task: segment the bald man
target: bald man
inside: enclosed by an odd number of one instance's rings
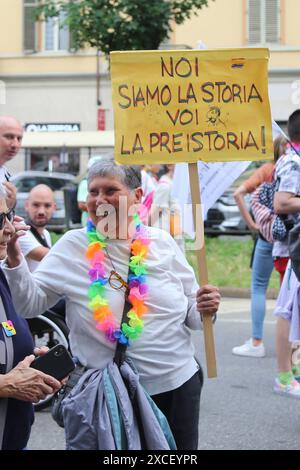
[[[24,236],[20,237],[19,241],[23,255],[24,255],[31,273],[36,269],[39,263],[48,252],[51,247],[51,238],[47,229],[45,228],[48,222],[51,218],[56,208],[53,191],[47,185],[40,184],[31,190],[25,203],[25,207],[27,214],[26,222],[31,228]]]
[[[10,174],[5,166],[6,163],[16,156],[21,147],[23,135],[23,130],[22,126],[18,120],[10,116],[0,116],[0,181],[5,187],[7,194],[6,202],[9,208],[15,207],[16,201],[16,194],[17,190],[13,184],[9,182],[10,178]]]

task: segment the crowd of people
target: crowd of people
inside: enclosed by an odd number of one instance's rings
[[[183,237],[173,239],[182,230],[172,193],[173,165],[141,167],[116,165],[112,156],[98,156],[91,158],[78,190],[78,206],[82,213],[82,228],[65,233],[53,247],[46,226],[56,208],[54,194],[46,185],[39,185],[30,191],[25,207],[27,215],[25,222],[14,213],[17,193],[5,164],[18,154],[22,142],[23,128],[15,118],[2,116],[0,120],[0,301],[1,328],[0,333],[0,449],[26,449],[33,418],[32,404],[61,388],[62,384],[55,378],[29,367],[35,356],[46,354],[47,348],[34,349],[30,331],[24,318],[35,317],[63,300],[68,327],[70,347],[77,364],[86,369],[85,387],[93,381],[91,370],[104,371],[114,363],[116,350],[122,347],[130,364],[153,403],[165,415],[178,450],[197,450],[200,398],[203,381],[202,369],[195,359],[190,330],[202,328],[203,315],[215,316],[221,300],[218,287],[210,285],[199,286],[185,256]],[[263,327],[266,305],[266,293],[273,266],[279,272],[281,288],[275,311],[277,322],[276,340],[278,368],[274,391],[282,395],[300,398],[300,367],[292,361],[292,342],[300,340],[298,295],[299,283],[290,266],[287,239],[271,243],[265,239],[243,200],[246,194],[250,194],[264,182],[278,181],[274,201],[274,210],[293,226],[300,221],[300,110],[296,110],[288,120],[288,139],[281,136],[274,141],[274,161],[263,165],[235,191],[235,199],[249,228],[256,236],[252,259],[251,308],[252,327],[251,338],[243,344],[232,349],[233,355],[260,358],[266,355],[263,339]],[[77,408],[71,400],[65,410],[67,448],[81,448],[82,444],[72,438],[72,423],[79,419]],[[94,411],[91,399],[80,408],[80,417]]]
[[[164,413],[178,449],[197,449],[200,397],[203,379],[201,367],[195,359],[190,329],[201,329],[203,315],[214,316],[220,303],[220,295],[217,287],[206,285],[199,287],[192,269],[171,236],[160,229],[143,224],[138,211],[143,196],[141,168],[131,166],[119,166],[109,157],[95,162],[88,170],[86,207],[89,217],[86,228],[66,232],[51,250],[45,226],[55,207],[52,192],[42,184],[30,192],[26,205],[28,217],[24,224],[6,205],[6,199],[11,200],[16,195],[9,182],[3,184],[3,239],[2,267],[5,275],[0,272],[4,293],[0,292],[3,303],[8,303],[4,311],[7,328],[0,331],[1,359],[0,395],[8,406],[1,406],[0,421],[3,433],[0,437],[1,449],[22,449],[26,447],[32,422],[32,408],[30,404],[59,389],[62,385],[54,378],[30,368],[34,351],[29,329],[22,317],[34,317],[57,303],[63,296],[66,300],[66,320],[70,330],[70,348],[78,363],[89,369],[104,370],[113,360],[117,344],[127,344],[126,355],[139,375],[139,380],[158,408]],[[3,163],[16,155],[22,141],[22,127],[15,119],[2,117],[0,121],[0,145],[10,150],[3,154]],[[66,437],[76,416],[73,407],[66,416]],[[114,212],[115,218],[111,233],[102,234],[102,229]],[[124,201],[131,210],[126,217],[120,218],[120,206]],[[126,304],[131,304],[125,329],[122,318]],[[20,416],[18,409],[22,410],[25,419],[19,421],[18,430],[12,425]],[[21,373],[26,376],[19,388],[18,381]],[[87,402],[85,412],[89,413],[92,402]],[[34,354],[45,354],[43,348]]]
[[[266,292],[273,269],[274,265],[272,254],[273,244],[264,238],[257,224],[247,206],[244,198],[246,194],[252,194],[263,182],[271,182],[273,178],[276,163],[281,156],[285,153],[287,141],[283,136],[278,136],[274,141],[274,161],[266,163],[261,166],[253,173],[251,177],[241,184],[235,191],[234,196],[241,213],[250,231],[255,234],[255,238],[251,261],[252,276],[251,283],[251,306],[252,334],[251,338],[242,345],[233,348],[233,354],[242,356],[261,357],[265,357],[265,348],[263,342],[263,324],[265,316],[266,306]]]
[[[251,302],[252,326],[252,337],[242,345],[233,348],[232,353],[239,356],[256,357],[264,357],[266,353],[263,341],[263,325],[265,314],[266,291],[273,268],[279,273],[281,286],[274,314],[277,320],[276,337],[276,345],[278,374],[275,380],[274,391],[279,394],[296,398],[300,398],[300,371],[299,364],[293,362],[293,343],[300,340],[300,330],[295,328],[295,317],[299,317],[298,298],[299,284],[291,268],[289,259],[288,236],[281,240],[275,240],[273,244],[264,239],[257,226],[245,208],[243,195],[252,191],[264,181],[276,181],[276,191],[274,197],[274,211],[283,218],[285,226],[290,229],[296,225],[300,220],[300,108],[291,114],[288,120],[288,139],[279,136],[274,143],[274,163],[265,165],[258,169],[249,180],[237,189],[235,197],[246,222],[251,230],[258,233],[254,253],[252,267]]]

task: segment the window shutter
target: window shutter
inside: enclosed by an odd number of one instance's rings
[[[36,23],[34,17],[34,10],[35,6],[34,2],[29,2],[25,0],[23,8],[23,46],[24,52],[29,53],[36,52]]]
[[[248,0],[248,44],[257,44],[261,42],[261,0]]]
[[[280,43],[280,9],[279,0],[265,0],[265,16],[266,20],[265,33],[265,39],[266,43]]]
[[[280,0],[248,0],[248,44],[278,44],[280,41]]]
[[[61,50],[69,50],[70,48],[70,36],[69,29],[68,25],[64,24],[64,23],[66,19],[66,14],[65,12],[61,12],[59,18],[59,35],[58,48]]]

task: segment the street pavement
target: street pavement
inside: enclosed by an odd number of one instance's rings
[[[295,399],[279,396],[273,393],[273,384],[276,373],[275,338],[275,322],[272,312],[275,304],[274,300],[267,300],[267,313],[265,323],[265,343],[267,354],[266,358],[251,358],[232,356],[231,351],[232,347],[239,345],[250,337],[251,325],[249,312],[250,300],[246,299],[223,298],[217,322],[214,329],[217,359],[218,375],[217,379],[206,379],[201,399],[200,434],[199,449],[208,450],[245,449],[299,449],[300,435],[299,402]],[[33,449],[64,449],[64,431],[55,424],[48,410],[37,413],[28,448]],[[205,357],[201,335],[197,333],[192,333],[197,353],[205,370]]]

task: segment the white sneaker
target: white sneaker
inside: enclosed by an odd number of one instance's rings
[[[249,340],[245,342],[245,344],[233,348],[232,350],[232,354],[240,356],[257,357],[265,357],[265,348],[262,342],[259,346],[253,346],[253,342],[251,337]]]

